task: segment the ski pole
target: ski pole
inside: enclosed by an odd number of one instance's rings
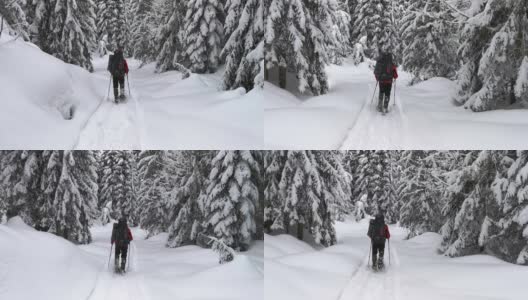
[[[112,80],[112,76],[110,76],[110,78],[108,88],[107,97],[107,101],[109,98],[110,91]]]
[[[397,80],[394,80],[394,97],[393,108],[396,104],[396,86]]]
[[[368,265],[370,268],[370,264],[372,249],[372,242],[371,241],[369,252]]]
[[[129,270],[130,258],[130,254],[132,247],[130,243],[129,246],[129,250],[127,254],[127,261],[126,272],[130,271]]]
[[[128,72],[126,75],[127,79],[127,83],[129,92],[129,97],[131,97],[130,82],[129,81]]]
[[[391,265],[391,257],[390,242],[390,238],[388,241],[389,256],[389,265]]]
[[[107,267],[109,270],[109,264],[111,259],[113,246],[113,243],[112,243],[109,256]]]
[[[377,86],[378,88],[378,81],[376,81],[376,83],[375,90],[374,90],[371,102],[371,106],[372,105],[375,97]]]

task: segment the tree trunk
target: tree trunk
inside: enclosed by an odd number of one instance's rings
[[[303,236],[304,228],[303,223],[297,223],[297,237],[299,240],[303,240]]]
[[[286,89],[286,76],[287,72],[286,71],[286,67],[280,66],[279,67],[279,84],[280,88]]]

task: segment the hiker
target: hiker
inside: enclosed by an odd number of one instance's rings
[[[127,75],[129,71],[128,65],[126,60],[125,60],[122,47],[118,46],[114,54],[109,56],[108,66],[107,70],[111,73],[113,81],[114,95],[115,102],[117,103],[119,99],[125,99],[125,75]]]
[[[127,224],[126,217],[121,217],[118,222],[113,225],[113,227],[111,239],[111,243],[114,244],[115,242],[115,261],[114,268],[116,272],[124,272],[125,270],[128,248],[129,244],[133,239],[131,232]],[[119,261],[121,263],[119,266]]]
[[[385,52],[379,52],[381,53],[377,60],[374,71],[374,73],[376,80],[379,84],[379,99],[377,109],[379,112],[386,113],[388,112],[388,108],[393,81],[398,78],[397,68],[393,61],[393,57],[389,50]]]
[[[371,239],[372,251],[372,263],[373,269],[378,270],[382,270],[384,266],[383,258],[384,258],[385,243],[386,239],[390,239],[390,234],[388,226],[385,223],[383,214],[379,213],[374,220],[371,220],[368,231],[368,235]]]

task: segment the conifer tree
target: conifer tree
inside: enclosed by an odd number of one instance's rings
[[[188,67],[192,72],[199,73],[210,73],[215,72],[220,63],[220,55],[224,38],[222,22],[224,15],[223,8],[219,0],[189,0],[187,3],[187,9],[184,24],[184,38],[185,56]]]
[[[488,235],[487,248],[490,252],[507,261],[523,265],[528,265],[528,151],[519,151],[511,161],[503,177],[497,176],[493,185],[493,190],[501,212],[501,218],[497,223],[493,224],[499,228],[495,235]]]
[[[329,52],[331,47],[336,44],[333,36],[324,32],[332,32],[337,7],[335,1],[323,1],[309,0],[305,1],[295,0],[287,2],[276,0],[270,0],[271,2],[265,16],[265,65],[267,69],[279,68],[279,80],[285,81],[285,73],[287,69],[298,77],[298,89],[302,92],[309,91],[316,96],[328,92],[328,81],[324,68],[329,62]],[[280,87],[285,87],[282,82]]]
[[[449,78],[453,76],[457,66],[456,55],[455,51],[458,45],[456,45],[453,24],[454,18],[445,7],[441,0],[425,1],[412,1],[406,11],[402,21],[402,32],[404,45],[403,52],[403,65],[406,70],[412,73],[414,77],[414,81],[426,80],[437,76]]]
[[[462,33],[462,44],[459,54],[464,63],[458,74],[458,86],[453,100],[465,107],[477,112],[486,111],[508,106],[525,99],[517,98],[515,86],[518,78],[524,57],[528,55],[526,44],[528,37],[528,17],[525,13],[528,5],[524,0],[501,1],[497,0],[480,1],[481,6],[477,6],[478,10],[466,21]]]
[[[497,209],[490,187],[496,175],[498,162],[500,157],[500,153],[489,151],[481,151],[479,152],[471,152],[467,155],[464,167],[451,174],[451,176],[448,180],[447,201],[443,211],[446,221],[442,228],[442,235],[443,239],[440,249],[445,255],[452,256],[461,256],[471,254],[480,253],[481,247],[485,247],[485,241],[484,237],[489,235],[487,231],[490,229],[488,220],[497,220]]]
[[[158,31],[156,37],[156,41],[159,46],[157,50],[156,65],[156,70],[159,72],[163,72],[171,70],[182,70],[183,66],[188,64],[185,60],[185,55],[184,46],[185,40],[184,31],[184,16],[182,16],[181,11],[185,11],[186,6],[184,1],[174,0],[165,0],[160,6],[161,14],[160,22],[161,26]]]
[[[138,173],[141,183],[139,190],[139,203],[142,208],[140,214],[140,225],[149,231],[148,236],[152,236],[167,230],[168,226],[167,201],[167,195],[169,191],[166,168],[168,161],[167,152],[163,151],[148,150],[140,153],[138,157]]]
[[[171,205],[174,207],[180,207],[180,209],[174,212],[169,229],[169,237],[167,243],[167,247],[177,247],[191,244],[195,244],[199,233],[203,230],[202,226],[204,215],[203,207],[206,195],[204,187],[207,183],[207,178],[209,171],[209,153],[205,151],[189,151],[183,154],[186,160],[185,169],[185,174],[176,188],[176,192],[173,196],[174,200],[178,205]]]
[[[91,60],[91,50],[95,45],[95,20],[94,5],[92,0],[55,0],[55,5],[49,17],[49,35],[47,38],[45,51],[65,62],[80,66],[92,72],[93,68]]]
[[[76,243],[86,244],[91,242],[91,234],[89,229],[90,221],[95,216],[97,201],[97,171],[95,167],[95,159],[92,152],[88,151],[65,151],[63,155],[61,175],[54,200],[54,206],[57,211],[55,222],[55,230],[56,234]]]
[[[227,15],[224,27],[225,34],[228,39],[222,51],[222,56],[226,56],[226,69],[224,76],[223,84],[225,89],[231,89],[243,87],[247,90],[252,90],[255,84],[255,80],[261,71],[260,67],[264,57],[264,48],[263,37],[264,33],[263,14],[263,2],[258,0],[229,0],[227,3]]]
[[[250,151],[220,151],[212,161],[212,169],[209,178],[209,183],[205,205],[206,214],[205,219],[206,232],[211,235],[217,238],[230,247],[244,251],[248,249],[253,235],[256,231],[255,216],[259,194],[255,176],[259,171],[259,167]]]

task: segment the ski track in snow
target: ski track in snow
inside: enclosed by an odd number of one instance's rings
[[[384,115],[376,110],[379,92],[379,86],[375,86],[371,84],[357,119],[353,123],[339,149],[343,150],[352,149],[368,149],[370,145],[377,145],[381,149],[400,149],[405,143],[405,119],[404,111],[397,95],[394,100],[394,87],[391,91],[391,100],[389,104],[389,112]],[[372,95],[374,95],[374,100],[372,100]]]
[[[399,258],[397,253],[393,246],[390,250],[392,260],[390,264],[387,256],[385,257],[386,269],[385,271],[377,273],[372,270],[369,265],[369,255],[367,254],[363,262],[353,274],[349,282],[340,293],[337,300],[355,299],[360,300],[385,300],[389,299],[396,300],[401,300],[400,293],[400,284],[398,272]]]
[[[106,149],[110,150],[115,149],[141,149],[140,132],[138,128],[138,119],[137,115],[138,107],[137,101],[132,94],[124,103],[115,104],[112,100],[107,99],[102,102],[87,122],[86,126],[82,129],[77,143],[74,148],[79,149]]]
[[[122,275],[113,273],[112,267],[113,265],[114,253],[110,259],[110,267],[107,267],[107,261],[99,274],[95,285],[87,299],[88,300],[121,300],[119,299],[151,300],[145,288],[140,270],[138,267],[137,259],[138,255],[137,248],[133,242],[130,247],[131,253],[130,262],[131,260],[130,268],[126,274]]]

